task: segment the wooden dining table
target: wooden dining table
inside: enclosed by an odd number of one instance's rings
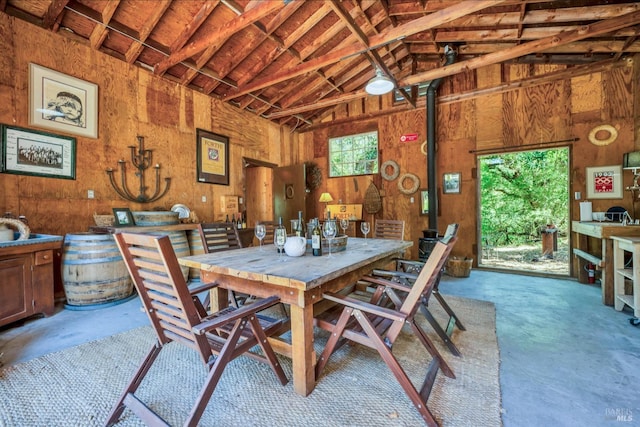
[[[292,257],[278,254],[274,245],[263,245],[262,249],[256,246],[231,251],[189,256],[179,258],[180,264],[201,270],[201,281],[206,282],[217,282],[220,286],[213,290],[211,296],[211,309],[216,310],[228,305],[228,290],[261,297],[276,295],[290,307],[291,331],[290,342],[283,340],[271,340],[274,350],[292,359],[294,391],[306,397],[315,387],[315,372],[316,354],[314,348],[314,304],[318,310],[324,292],[337,292],[354,284],[359,278],[375,269],[385,267],[412,245],[411,241],[349,237],[345,249],[329,256],[328,251],[324,249],[323,256],[312,256],[310,249],[301,257]]]

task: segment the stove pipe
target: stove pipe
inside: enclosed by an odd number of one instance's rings
[[[427,160],[426,158],[427,175],[428,201],[429,211],[428,215],[429,219],[429,229],[438,231],[437,216],[438,210],[437,199],[437,176],[436,165],[437,165],[435,149],[436,141],[436,113],[435,109],[436,99],[436,92],[443,78],[432,80],[427,89],[426,102],[427,140]],[[444,66],[454,63],[458,53],[450,46],[446,44],[445,49],[446,60]]]

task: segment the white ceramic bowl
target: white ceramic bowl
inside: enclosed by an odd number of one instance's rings
[[[595,221],[603,221],[606,219],[606,215],[605,212],[592,212],[592,219]]]

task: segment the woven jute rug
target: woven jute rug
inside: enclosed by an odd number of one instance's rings
[[[201,421],[202,426],[416,426],[425,424],[377,352],[359,345],[346,345],[332,356],[315,389],[308,397],[302,397],[293,391],[292,382],[282,387],[268,367],[247,357],[238,358],[227,367]],[[154,340],[152,329],[146,326],[45,356],[0,370],[0,426],[97,426],[103,424],[111,409]],[[432,338],[458,377],[450,380],[439,372],[428,405],[442,426],[500,426],[499,354],[495,331],[495,309],[492,303],[447,296],[447,300],[468,330],[455,332],[453,338],[464,356],[453,357],[434,334]],[[204,366],[193,351],[174,343],[165,347],[137,394],[172,425],[182,425],[207,374]],[[393,350],[415,383],[421,383],[431,357],[407,329],[397,341]],[[136,426],[143,424],[127,409],[117,425]],[[323,331],[316,331],[316,351],[320,353],[328,335]],[[286,373],[291,379],[291,364],[288,358],[279,356]],[[431,304],[436,315],[442,315],[435,298]]]

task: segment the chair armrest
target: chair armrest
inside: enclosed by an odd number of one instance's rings
[[[250,304],[242,305],[240,308],[231,310],[222,315],[218,316],[214,313],[213,315],[206,318],[199,324],[192,327],[192,332],[198,335],[202,335],[210,330],[218,328],[228,323],[258,312],[277,304],[280,300],[280,298],[276,296],[270,296],[270,297],[262,299]]]
[[[402,271],[384,270],[380,270],[376,269],[372,271],[374,276],[390,277],[394,277],[406,279],[415,281],[419,275],[411,273],[407,273]]]
[[[422,268],[425,264],[426,263],[422,261],[410,260],[403,259],[399,259],[395,261],[398,264],[402,264],[407,265],[418,268]]]
[[[199,285],[191,287],[188,288],[189,292],[192,296],[197,294],[214,288],[219,286],[220,285],[216,282],[210,282],[206,283],[203,283]]]
[[[353,308],[362,311],[394,321],[404,322],[407,316],[401,312],[372,304],[356,299],[338,294],[328,293],[324,293],[323,298],[339,304]]]
[[[383,278],[365,275],[359,280],[371,283],[377,285],[386,287],[405,292],[411,292],[411,287],[406,285],[402,283],[391,281]]]

